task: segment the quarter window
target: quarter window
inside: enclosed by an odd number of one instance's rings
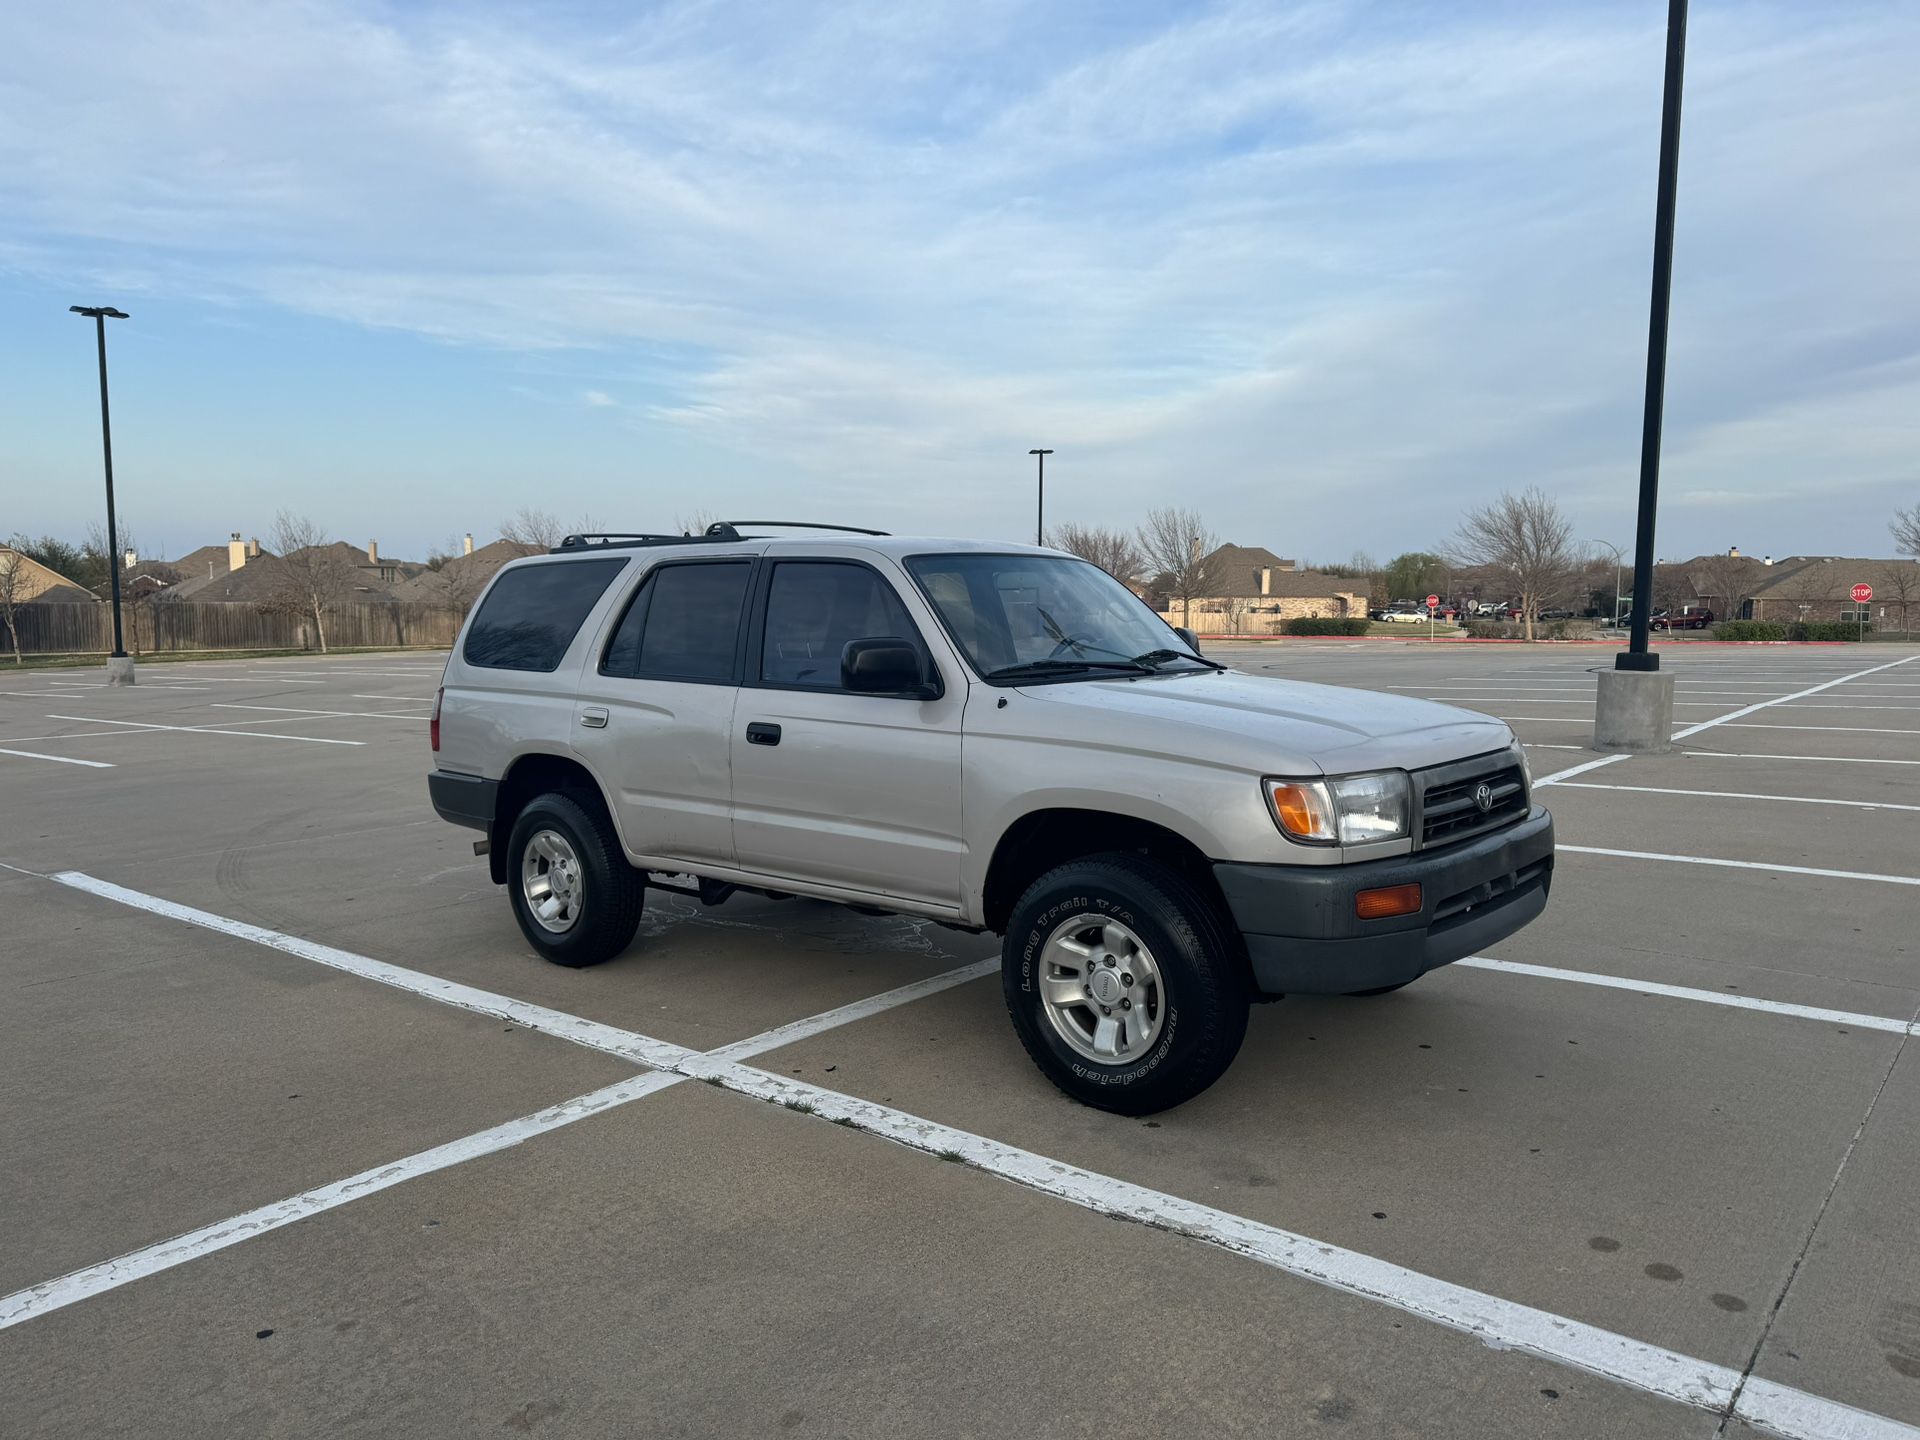
[[[874,571],[860,564],[824,562],[786,562],[776,565],[769,588],[759,668],[760,679],[765,684],[841,689],[841,654],[848,640],[894,636],[919,646],[918,631],[890,586]]]
[[[589,612],[627,563],[626,558],[557,561],[506,571],[490,589],[468,631],[462,652],[467,663],[477,666],[552,673],[557,668]]]

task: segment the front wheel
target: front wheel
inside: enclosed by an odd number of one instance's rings
[[[641,917],[645,887],[643,877],[628,864],[611,824],[595,802],[583,803],[569,794],[549,793],[530,801],[514,821],[508,845],[507,881],[513,912],[527,941],[544,959],[569,968],[584,968],[613,958],[630,945]]]
[[[1062,865],[1034,882],[1013,910],[1003,949],[1003,989],[1013,1027],[1033,1061],[1059,1089],[1090,1106],[1128,1115],[1148,1115],[1181,1103],[1209,1087],[1229,1066],[1244,1039],[1250,1001],[1248,968],[1240,943],[1213,901],[1173,869],[1145,857],[1114,853]]]

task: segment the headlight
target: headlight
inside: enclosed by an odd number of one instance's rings
[[[1533,783],[1530,760],[1523,745],[1516,738],[1513,743],[1513,749],[1523,775],[1523,779],[1530,794]]]
[[[1281,831],[1298,842],[1323,844],[1357,844],[1402,838],[1410,834],[1410,780],[1404,771],[1389,771],[1312,781],[1268,780],[1262,783],[1270,809]]]

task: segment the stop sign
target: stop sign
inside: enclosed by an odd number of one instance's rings
[[[1858,583],[1851,588],[1851,599],[1857,603],[1864,603],[1870,601],[1873,597],[1873,589],[1871,585],[1866,583]]]
[[[1426,606],[1430,609],[1436,608],[1439,604],[1440,597],[1435,594],[1429,594],[1425,600]]]

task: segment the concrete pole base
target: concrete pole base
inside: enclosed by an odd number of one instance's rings
[[[112,686],[131,686],[135,684],[135,663],[132,656],[123,656],[115,657],[109,656],[106,661],[107,685]]]
[[[1601,750],[1648,753],[1671,751],[1674,700],[1674,677],[1670,671],[1599,671],[1596,718],[1593,747]]]

